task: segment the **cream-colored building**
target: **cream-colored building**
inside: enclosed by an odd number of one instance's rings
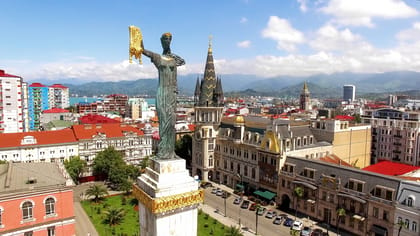
[[[343,160],[358,168],[363,168],[371,164],[371,125],[353,125],[346,121],[330,119],[325,119],[321,120],[312,121],[311,130],[317,140],[323,140],[332,144],[332,152]]]

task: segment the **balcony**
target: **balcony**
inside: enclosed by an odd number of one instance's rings
[[[393,153],[401,154],[401,151],[399,150],[393,150]]]
[[[403,145],[399,142],[394,142],[393,144],[396,146],[400,146]]]
[[[402,138],[402,135],[401,134],[397,134],[393,136],[396,138]]]

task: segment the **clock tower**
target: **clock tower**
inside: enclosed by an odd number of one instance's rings
[[[211,180],[214,176],[214,167],[215,163],[214,158],[214,153],[216,146],[216,139],[222,116],[224,102],[222,86],[220,78],[216,77],[213,58],[211,41],[210,40],[204,74],[203,78],[197,78],[196,86],[194,96],[195,125],[196,125],[192,141],[192,172],[193,176],[198,176],[203,181]]]

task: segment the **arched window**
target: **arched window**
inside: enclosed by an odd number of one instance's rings
[[[55,202],[54,198],[50,197],[45,200],[45,205],[46,215],[56,214],[55,213]]]
[[[414,198],[411,196],[410,195],[407,199],[407,206],[408,206],[412,207],[414,202]]]
[[[22,212],[23,220],[32,219],[33,217],[33,203],[31,201],[27,201],[23,203],[21,208],[22,210]]]

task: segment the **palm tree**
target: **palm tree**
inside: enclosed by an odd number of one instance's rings
[[[304,193],[304,189],[302,187],[298,186],[294,188],[295,204],[295,219],[296,221],[297,213],[297,203],[299,199],[303,197]]]
[[[85,194],[90,197],[94,197],[93,201],[98,202],[103,196],[108,194],[108,192],[105,186],[97,184],[93,185],[92,185],[86,190]]]
[[[406,222],[404,222],[401,220],[400,219],[397,223],[398,227],[399,225],[398,232],[398,236],[400,236],[400,233],[403,227],[407,227],[407,226]]]
[[[230,226],[225,233],[224,236],[243,236],[243,234],[240,229],[240,228],[234,226]]]
[[[104,221],[111,226],[117,225],[121,223],[124,218],[125,214],[124,210],[121,208],[111,207],[104,211],[105,218]]]
[[[339,230],[340,218],[346,216],[346,210],[344,208],[340,207],[341,208],[337,209],[337,235],[339,235]]]

